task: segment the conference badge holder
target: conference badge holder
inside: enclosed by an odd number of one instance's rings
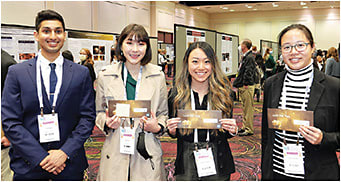
[[[214,175],[216,174],[216,170],[213,156],[212,149],[213,148],[206,148],[202,149],[199,149],[194,151],[195,160],[197,169],[198,177],[203,177],[207,176]]]
[[[40,138],[40,143],[45,143],[49,142],[60,141],[59,125],[58,118],[58,114],[53,112],[52,114],[43,114],[42,111],[40,115],[38,115],[39,134]]]

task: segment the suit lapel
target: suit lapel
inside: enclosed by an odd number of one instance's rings
[[[321,72],[316,69],[314,69],[314,73],[313,82],[310,90],[310,94],[308,104],[307,110],[312,111],[314,111],[319,101],[321,96],[324,91],[325,87],[320,83],[325,79],[325,75],[321,73]]]
[[[28,65],[28,73],[32,81],[32,84],[35,88],[36,92],[34,93],[38,98],[37,91],[37,87],[36,70],[37,72],[36,67],[37,57],[33,58],[35,59],[29,60]],[[41,82],[42,88],[41,86],[43,98],[43,104],[44,108],[48,109],[49,111],[46,110],[44,111],[45,113],[50,111],[52,109],[49,102],[48,98],[48,94],[46,92],[46,88],[45,88],[43,79],[41,74],[40,73],[41,78]]]
[[[271,108],[276,108],[278,107],[280,98],[283,85],[284,79],[284,77],[286,73],[286,71],[282,71],[284,72],[278,73],[278,74],[272,83],[271,87],[273,88],[269,89],[273,91],[271,94]]]
[[[35,89],[37,89],[36,84],[36,65],[37,57],[33,58],[33,59],[28,61],[28,70],[27,70],[30,77],[32,81],[33,86],[34,84]]]
[[[63,98],[65,95],[70,85],[72,78],[73,74],[72,63],[64,59],[63,66],[63,70],[62,83],[59,94],[57,100],[56,106],[56,110],[57,110],[63,100]]]

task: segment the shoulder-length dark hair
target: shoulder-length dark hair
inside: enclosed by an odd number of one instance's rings
[[[133,37],[135,35],[139,41],[145,42],[147,45],[147,47],[145,55],[141,61],[140,65],[141,64],[143,66],[147,64],[151,61],[152,57],[152,52],[149,38],[148,34],[142,25],[134,24],[129,24],[129,25],[125,27],[122,31],[120,35],[115,49],[117,57],[119,61],[125,62],[126,60],[125,56],[123,55],[122,48],[123,41],[128,37],[129,38]]]

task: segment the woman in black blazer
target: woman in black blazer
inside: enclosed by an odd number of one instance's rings
[[[227,119],[232,117],[233,101],[231,95],[231,85],[227,77],[224,76],[212,47],[207,42],[195,42],[190,45],[185,54],[182,69],[177,77],[175,85],[170,92],[168,101],[169,113],[169,120],[167,120],[167,126],[169,135],[174,138],[177,138],[177,154],[175,164],[175,170],[176,180],[181,181],[221,181],[230,179],[230,174],[235,172],[235,167],[233,157],[229,146],[228,139],[236,135],[238,131],[235,119]],[[183,129],[177,128],[180,118],[177,118],[177,109],[200,110],[222,110],[221,129]],[[210,161],[212,165],[204,168],[215,168],[215,173],[210,173],[210,175],[201,175],[198,169],[203,169],[197,166],[199,162],[195,159],[194,152],[200,150],[211,151],[212,157]]]
[[[313,68],[311,56],[315,46],[312,35],[309,29],[303,25],[297,24],[293,24],[284,29],[279,35],[279,41],[284,61],[286,64],[286,70],[271,77],[265,81],[264,88],[264,97],[262,121],[262,158],[261,162],[262,174],[262,180],[340,180],[340,168],[336,154],[336,150],[340,148],[340,83],[338,79],[325,75],[317,69]],[[298,132],[285,131],[268,128],[267,108],[291,109],[294,110],[313,111],[314,121],[314,126],[301,126]],[[303,150],[303,161],[296,160],[295,164],[297,168],[286,169],[284,163],[288,164],[289,160],[285,160],[283,153],[284,146],[297,144]],[[295,143],[299,140],[299,144]]]

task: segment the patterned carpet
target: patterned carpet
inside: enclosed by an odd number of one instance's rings
[[[254,135],[241,137],[237,136],[229,140],[230,146],[234,157],[234,161],[236,166],[236,172],[231,175],[231,180],[235,181],[238,180],[246,181],[244,180],[251,181],[260,180],[261,176],[260,175],[260,161],[261,147],[260,143],[261,137],[261,103],[255,102]],[[84,181],[85,180],[93,181],[96,180],[97,173],[99,166],[100,157],[100,153],[104,140],[104,136],[99,129],[95,127],[92,135],[85,144],[85,146],[89,164],[89,167],[86,173]],[[163,152],[163,157],[168,180],[173,182],[175,179],[173,175],[174,173],[174,163],[176,156],[176,140],[175,140],[165,135],[160,138],[162,146]],[[242,113],[241,106],[239,102],[235,102],[235,105],[233,113],[239,127],[241,126],[242,117]]]

